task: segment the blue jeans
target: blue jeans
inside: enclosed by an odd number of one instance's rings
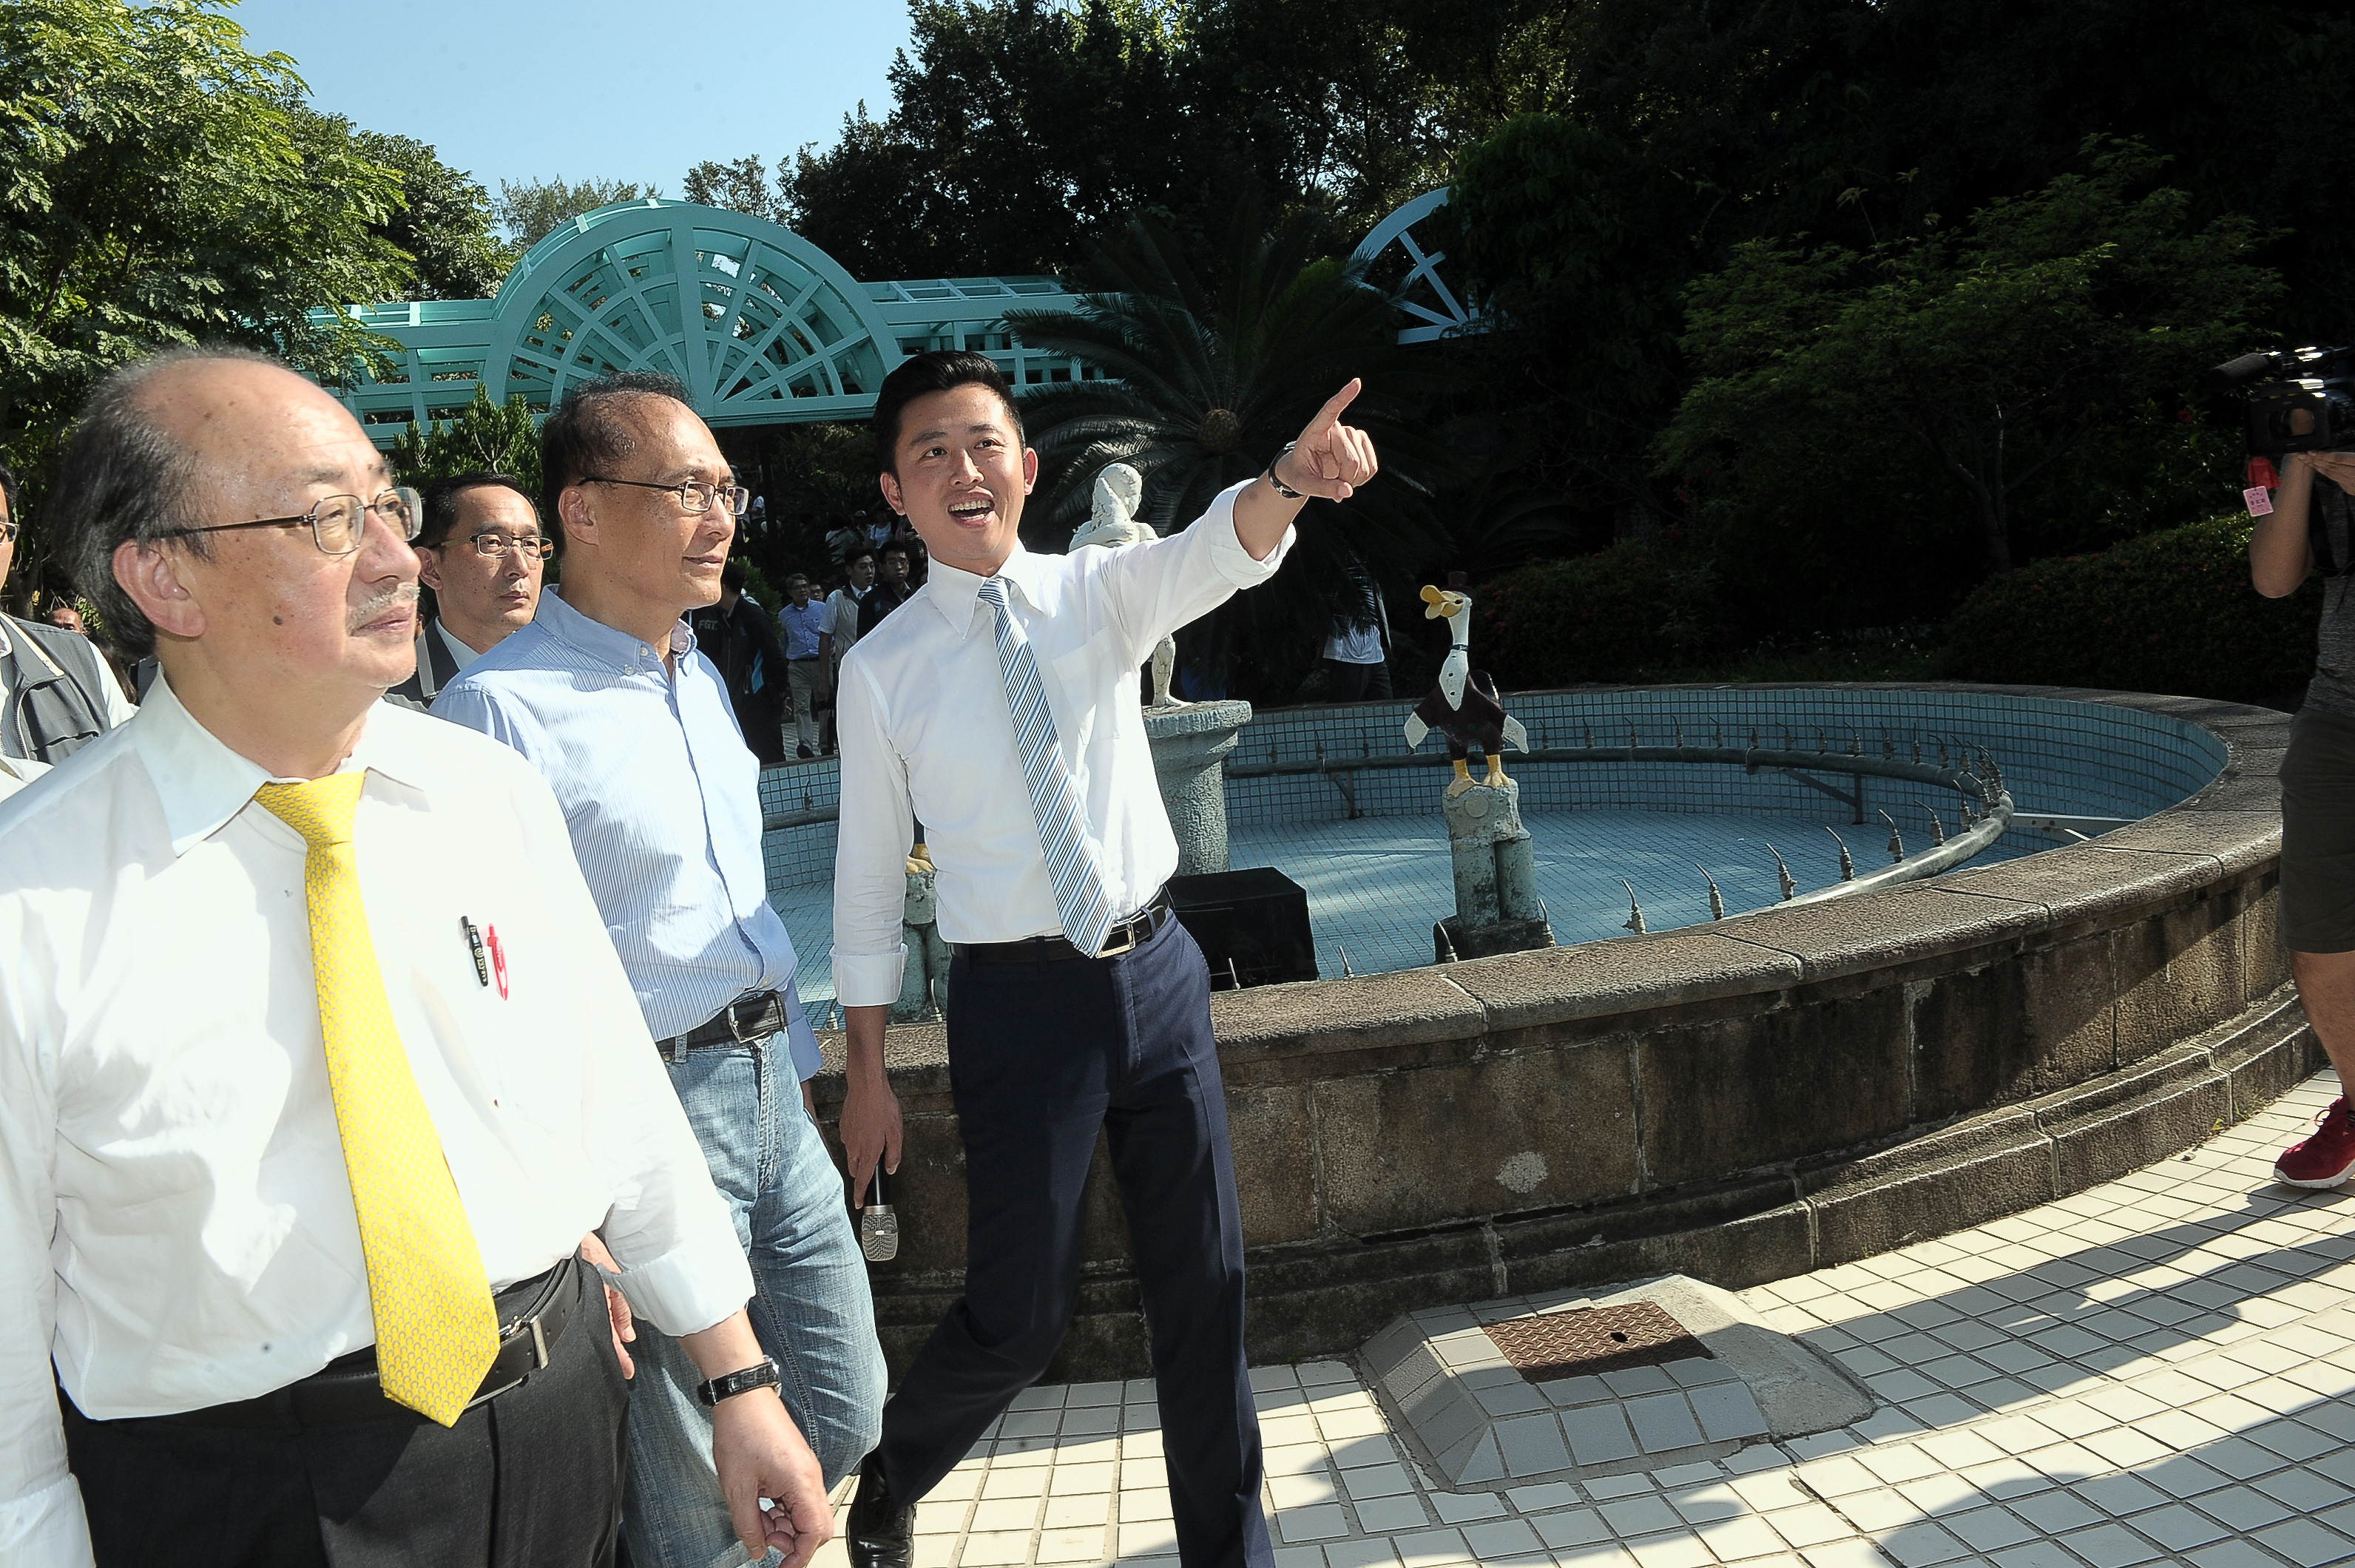
[[[751,1322],[766,1351],[781,1364],[783,1402],[821,1463],[829,1487],[854,1471],[877,1444],[886,1379],[865,1263],[847,1208],[843,1181],[805,1106],[782,1035],[761,1042],[699,1049],[668,1068],[673,1085],[701,1143],[716,1186],[730,1208],[753,1275]],[[712,1466],[710,1412],[694,1397],[703,1376],[676,1340],[642,1325],[632,1352],[638,1366],[631,1394],[624,1531],[633,1568],[710,1568],[718,1562],[743,1560]]]

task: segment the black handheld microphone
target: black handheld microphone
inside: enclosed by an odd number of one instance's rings
[[[890,1201],[885,1171],[879,1157],[873,1175],[867,1204],[860,1217],[860,1238],[862,1253],[870,1264],[895,1260],[899,1248],[899,1223]]]

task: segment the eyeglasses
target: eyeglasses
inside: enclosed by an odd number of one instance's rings
[[[751,497],[748,490],[733,484],[719,485],[702,481],[690,481],[670,485],[583,475],[580,482],[605,483],[669,492],[678,496],[682,509],[690,514],[699,514],[709,511],[716,500],[724,501],[729,516],[741,517],[748,508]]]
[[[0,544],[14,544],[19,536],[19,526],[12,522],[0,522]]]
[[[162,530],[155,538],[176,538],[249,528],[308,525],[319,550],[332,557],[346,556],[360,549],[367,513],[373,512],[407,541],[416,539],[421,521],[421,502],[417,491],[407,487],[394,487],[368,502],[354,495],[323,496],[306,514],[232,524]]]
[[[526,559],[544,560],[551,557],[556,548],[555,539],[546,536],[511,536],[494,530],[486,530],[469,537],[467,541],[480,557],[498,559],[512,549]]]

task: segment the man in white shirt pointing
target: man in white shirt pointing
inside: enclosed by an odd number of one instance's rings
[[[258,355],[177,351],[118,370],[88,407],[53,486],[52,544],[133,654],[156,653],[163,674],[138,714],[0,806],[0,1275],[12,1283],[0,1320],[0,1562],[66,1568],[191,1562],[351,1565],[611,1563],[618,1528],[625,1401],[618,1319],[578,1248],[600,1228],[632,1306],[689,1347],[717,1405],[719,1464],[743,1544],[804,1564],[831,1531],[817,1467],[787,1416],[743,1309],[752,1284],[726,1210],[656,1057],[546,784],[507,749],[379,699],[413,667],[416,507],[349,414],[316,386]]]
[[[900,1159],[901,1121],[883,1068],[884,1017],[900,989],[900,919],[911,816],[923,821],[937,877],[940,930],[954,945],[946,1014],[954,1094],[966,1154],[969,1218],[966,1285],[884,1409],[882,1444],[865,1467],[846,1531],[853,1568],[910,1568],[913,1507],[1045,1366],[1061,1339],[1077,1296],[1084,1183],[1100,1127],[1107,1128],[1151,1332],[1175,1531],[1186,1568],[1273,1563],[1259,1499],[1262,1450],[1244,1358],[1241,1237],[1203,959],[1162,891],[1178,858],[1140,717],[1137,668],[1162,637],[1276,571],[1305,496],[1346,497],[1377,473],[1371,442],[1338,420],[1359,386],[1344,387],[1258,477],[1228,489],[1184,532],[1124,549],[1042,558],[1021,549],[1018,525],[1039,469],[1003,373],[977,353],[919,355],[886,379],[875,414],[885,498],[922,538],[933,568],[927,584],[846,656],[837,703],[842,774],[834,970],[847,1024],[847,1089],[841,1130],[855,1185]]]

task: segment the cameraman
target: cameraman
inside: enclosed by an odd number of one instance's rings
[[[2288,1149],[2275,1165],[2275,1178],[2286,1184],[2319,1189],[2339,1186],[2355,1168],[2355,1125],[2343,1090],[2355,1080],[2355,601],[2350,601],[2355,574],[2327,576],[2316,668],[2279,768],[2283,820],[2280,884],[2280,924],[2305,1012],[2339,1076],[2343,1093],[2324,1115],[2315,1134]],[[2322,507],[2318,522],[2331,559],[2343,564],[2352,560],[2349,493],[2355,492],[2355,452],[2296,452],[2284,460],[2273,514],[2257,518],[2250,544],[2252,581],[2259,592],[2275,599],[2294,592],[2318,566],[2309,536],[2309,507]]]

